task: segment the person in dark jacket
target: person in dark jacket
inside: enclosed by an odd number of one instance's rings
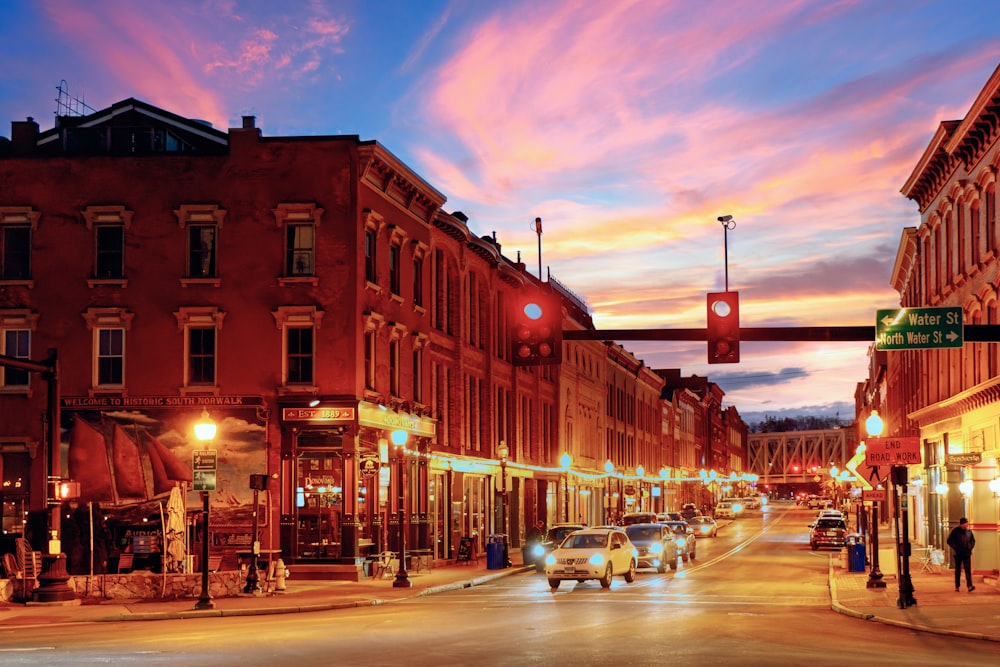
[[[960,590],[962,569],[964,569],[968,591],[974,591],[975,587],[972,582],[971,557],[975,544],[975,538],[966,518],[962,517],[957,525],[948,536],[947,543],[953,552],[955,576],[955,588],[956,592]]]

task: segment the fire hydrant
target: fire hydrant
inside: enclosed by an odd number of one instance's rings
[[[286,590],[285,581],[288,574],[283,559],[279,557],[276,562],[275,573],[275,592],[283,592]]]

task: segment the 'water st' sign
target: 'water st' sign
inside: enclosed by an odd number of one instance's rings
[[[876,350],[898,350],[905,349],[962,347],[964,340],[962,307],[939,307],[937,308],[907,308],[887,310],[876,310]]]

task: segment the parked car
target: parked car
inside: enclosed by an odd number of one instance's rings
[[[684,520],[680,512],[663,512],[656,514],[656,521],[662,523],[667,521],[678,520]]]
[[[677,558],[678,550],[674,533],[668,525],[661,523],[642,523],[629,525],[624,529],[630,540],[636,548],[638,556],[638,568],[656,568],[659,573],[663,574],[668,566],[672,569],[677,569]]]
[[[635,581],[638,564],[638,552],[624,531],[607,529],[586,529],[573,532],[546,557],[545,573],[550,587],[554,592],[563,580],[574,580],[581,582],[597,578],[603,588],[610,588],[613,575],[623,575],[626,582],[631,583]]]
[[[678,555],[684,563],[696,559],[696,542],[693,530],[686,521],[668,521],[663,524],[673,531],[677,547]]]
[[[656,522],[656,513],[650,512],[633,512],[624,514],[622,518],[622,526],[627,526],[640,523],[652,523]]]
[[[706,516],[696,516],[691,518],[688,522],[694,532],[695,537],[716,537],[718,528],[717,522],[713,518]]]
[[[847,527],[844,519],[832,517],[819,517],[811,524],[810,539],[810,546],[813,551],[817,550],[821,547],[841,548],[847,545]]]
[[[745,508],[749,510],[756,510],[760,509],[761,505],[760,500],[758,496],[745,496],[743,500]]]
[[[723,501],[717,504],[714,513],[716,519],[724,518],[729,519],[735,519],[737,515],[735,511],[732,507],[731,503]]]
[[[537,572],[544,572],[545,564],[545,557],[571,533],[585,528],[584,524],[574,523],[559,523],[551,526],[543,537],[541,542],[535,543],[527,547],[527,552],[524,560],[526,564],[534,564]]]
[[[685,503],[682,507],[679,514],[681,519],[689,521],[700,514],[699,510],[694,503]]]

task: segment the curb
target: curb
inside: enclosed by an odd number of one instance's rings
[[[263,607],[242,609],[190,610],[181,611],[117,614],[100,618],[67,621],[67,623],[86,622],[109,622],[175,620],[214,617],[230,617],[303,613],[376,606],[427,595],[477,586],[503,577],[535,570],[533,565],[509,567],[491,574],[482,575],[469,580],[465,580],[429,587],[413,593],[390,599],[376,598],[369,600],[355,600],[305,605],[294,605],[278,607]]]

